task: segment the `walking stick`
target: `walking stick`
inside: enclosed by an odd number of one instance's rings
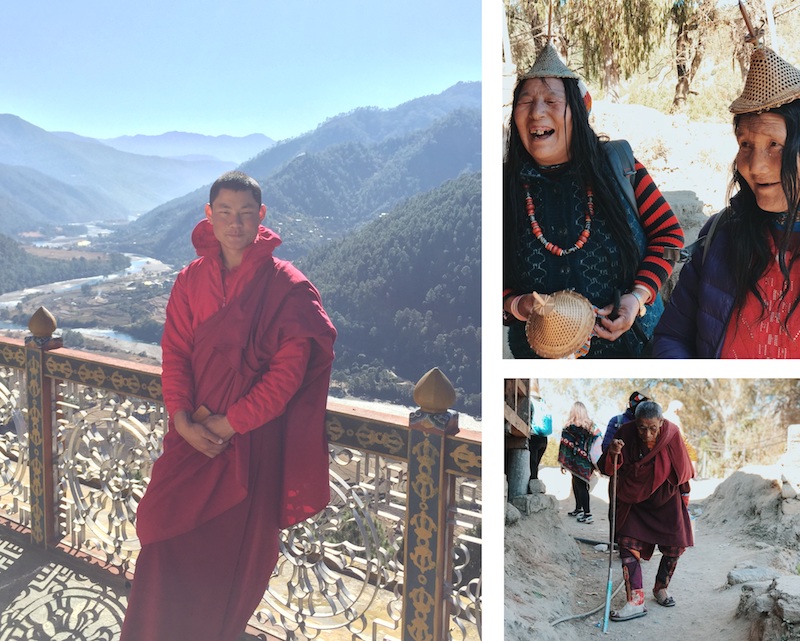
[[[614,546],[616,509],[617,479],[617,462],[619,454],[613,454],[613,465],[614,467],[612,479],[611,508],[611,520],[609,550],[608,576],[604,618],[602,632],[607,634],[610,612],[610,606],[612,594],[612,563]]]

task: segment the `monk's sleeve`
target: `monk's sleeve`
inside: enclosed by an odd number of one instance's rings
[[[194,393],[194,381],[191,364],[191,354],[193,342],[192,315],[184,282],[180,275],[174,285],[167,305],[165,325],[162,340],[162,386],[164,401],[169,415],[173,416],[180,411],[186,411],[191,414],[195,410]]]
[[[227,408],[226,417],[235,431],[244,433],[257,428],[282,415],[288,404],[304,383],[311,359],[320,333],[329,325],[320,323],[319,300],[316,291],[307,281],[295,285],[282,304],[276,324],[278,347],[271,358],[263,375],[245,395]]]
[[[226,418],[236,432],[243,433],[256,429],[283,414],[288,403],[301,386],[304,380],[311,352],[311,339],[298,337],[284,340],[272,359],[269,369],[253,387],[240,399],[227,409]]]

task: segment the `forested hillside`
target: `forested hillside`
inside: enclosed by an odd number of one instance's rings
[[[481,174],[471,172],[432,191],[413,197],[388,214],[370,223],[351,236],[313,252],[296,263],[319,288],[325,305],[338,331],[333,381],[347,393],[413,405],[413,385],[430,367],[439,367],[457,387],[457,409],[480,415],[481,349]]]
[[[86,186],[79,188],[57,180],[30,168],[0,164],[0,230],[6,235],[15,235],[26,232],[40,232],[51,235],[61,225],[79,222],[124,220],[127,211],[117,203],[102,194],[97,190]]]
[[[45,283],[106,274],[126,268],[130,263],[129,259],[121,254],[112,254],[108,256],[91,256],[79,255],[69,260],[55,260],[34,256],[27,252],[16,242],[4,235],[0,235],[0,273],[3,277],[0,281],[0,294]]]
[[[269,148],[242,166],[243,171],[256,175],[268,175],[300,153],[320,151],[328,147],[347,142],[375,143],[394,138],[401,138],[411,132],[427,128],[433,123],[458,109],[481,110],[481,82],[461,82],[438,94],[421,97],[387,110],[373,107],[364,107],[328,119],[312,131]]]
[[[277,255],[294,260],[316,246],[350,232],[359,225],[390,209],[403,199],[434,187],[464,172],[480,170],[480,109],[472,105],[480,99],[479,83],[462,83],[439,95],[417,99],[391,110],[363,109],[327,121],[309,134],[278,144],[240,168],[260,181],[264,190],[263,199],[268,208],[266,224],[279,233],[284,242]],[[186,263],[195,256],[190,243],[190,231],[203,215],[203,207],[208,197],[208,185],[165,204],[142,216],[111,240],[120,248],[146,254],[177,265]]]

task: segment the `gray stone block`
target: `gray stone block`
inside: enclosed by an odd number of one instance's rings
[[[527,516],[546,509],[557,510],[557,503],[555,497],[545,494],[526,494],[528,495],[518,496],[511,499],[511,504],[519,510],[522,514]]]
[[[729,571],[727,579],[729,585],[736,585],[745,583],[767,581],[772,580],[780,576],[779,572],[771,568],[759,567],[739,567]]]
[[[518,522],[521,518],[521,514],[519,510],[510,503],[505,503],[505,525],[512,525]]]

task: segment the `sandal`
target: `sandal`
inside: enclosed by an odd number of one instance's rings
[[[664,607],[673,607],[677,604],[671,595],[661,596],[660,597],[658,593],[654,593],[655,601],[660,605]]]
[[[619,622],[626,621],[642,617],[647,614],[647,609],[644,605],[640,606],[634,606],[627,603],[619,610],[615,610],[611,612],[609,617],[611,621]]]

